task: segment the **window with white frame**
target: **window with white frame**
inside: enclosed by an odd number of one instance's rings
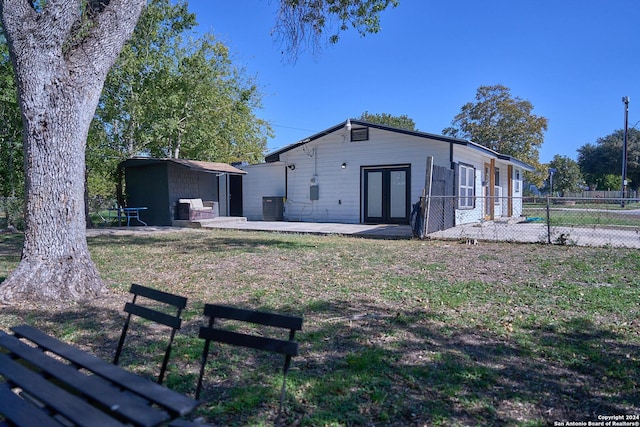
[[[515,169],[514,187],[514,191],[515,193],[519,193],[520,191],[520,184],[521,178],[520,173],[520,169]]]
[[[474,205],[475,177],[475,168],[471,166],[463,164],[458,164],[458,209],[472,209]]]

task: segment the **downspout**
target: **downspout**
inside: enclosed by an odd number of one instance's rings
[[[450,142],[450,161],[451,169],[454,170],[455,168],[454,155],[453,142]]]
[[[454,147],[453,142],[449,142],[450,148],[449,147],[450,154],[449,152],[450,158],[450,167],[454,172],[454,177],[455,177],[455,173],[456,169],[454,159]],[[455,210],[457,206],[457,202],[455,202],[456,198],[455,197],[458,196],[456,185],[457,179],[458,178],[454,178],[453,183],[453,186],[452,193],[450,193],[454,195],[454,217],[455,219]]]

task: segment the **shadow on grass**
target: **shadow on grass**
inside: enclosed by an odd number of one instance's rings
[[[546,425],[558,421],[597,421],[597,415],[637,414],[640,407],[640,346],[579,316],[549,327],[525,322],[514,330],[503,334],[474,327],[449,327],[434,313],[427,311],[388,311],[385,306],[346,301],[315,301],[300,307],[280,307],[278,311],[305,315],[305,324],[298,338],[301,348],[287,381],[286,424],[302,425]],[[273,422],[277,411],[282,359],[269,354],[260,354],[229,346],[216,346],[212,351],[198,416],[220,425],[252,425]],[[74,343],[106,360],[112,359],[124,319],[122,311],[90,305],[56,311],[29,309],[2,308],[3,325],[29,323],[62,340]],[[194,393],[202,345],[196,334],[202,319],[192,314],[176,338],[166,385],[190,396]],[[122,365],[152,379],[157,375],[167,334],[152,324],[137,324],[127,343]]]
[[[620,336],[599,328],[588,320],[578,318],[568,321],[556,330],[541,329],[536,325],[524,325],[521,335],[501,336],[474,328],[443,328],[426,312],[385,313],[381,307],[356,305],[348,302],[312,303],[306,312],[313,316],[335,315],[306,330],[302,337],[304,353],[298,364],[297,382],[301,390],[297,410],[314,425],[350,424],[429,425],[514,425],[528,423],[546,425],[554,421],[597,420],[597,415],[625,414],[636,413],[640,407],[638,345],[623,342]],[[313,402],[306,408],[304,402]]]
[[[240,238],[228,237],[221,237],[217,235],[172,233],[165,235],[143,235],[139,236],[123,235],[101,235],[88,238],[89,244],[107,248],[111,246],[119,247],[125,243],[128,248],[158,246],[166,245],[174,248],[179,247],[181,252],[188,253],[193,251],[210,252],[214,253],[240,251],[249,253],[258,251],[262,248],[277,247],[288,250],[294,250],[316,247],[306,243],[296,241],[289,238],[279,238],[277,234],[270,234],[271,238],[264,238],[248,236]]]

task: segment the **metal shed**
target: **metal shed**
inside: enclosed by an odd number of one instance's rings
[[[149,225],[162,226],[170,226],[176,215],[176,201],[181,198],[200,198],[204,201],[218,201],[220,216],[242,216],[242,177],[246,172],[224,163],[177,159],[132,158],[119,163],[119,172],[118,199],[122,205],[130,207],[146,207],[147,209],[140,212],[140,218]],[[124,177],[124,186],[121,185]]]

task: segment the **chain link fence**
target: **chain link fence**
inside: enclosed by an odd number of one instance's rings
[[[15,230],[24,230],[23,199],[18,197],[0,197],[0,230],[10,229]],[[93,226],[100,226],[113,223],[115,220],[109,218],[109,208],[113,208],[116,202],[114,198],[110,198],[101,196],[95,196],[88,199],[89,213]]]
[[[537,197],[538,198],[477,197],[471,205],[467,199],[464,204],[472,209],[460,209],[459,197],[431,197],[430,204],[444,210],[429,213],[443,224],[448,223],[459,224],[454,226],[444,227],[436,231],[429,227],[427,238],[440,239],[459,239],[471,244],[481,241],[521,242],[586,246],[604,246],[640,248],[640,199],[602,198]]]
[[[113,209],[117,206],[116,199],[114,198],[97,195],[89,198],[88,202],[89,208],[89,213],[91,220],[91,226],[95,227],[109,225],[118,225],[113,221],[115,221],[111,216],[109,209]]]

